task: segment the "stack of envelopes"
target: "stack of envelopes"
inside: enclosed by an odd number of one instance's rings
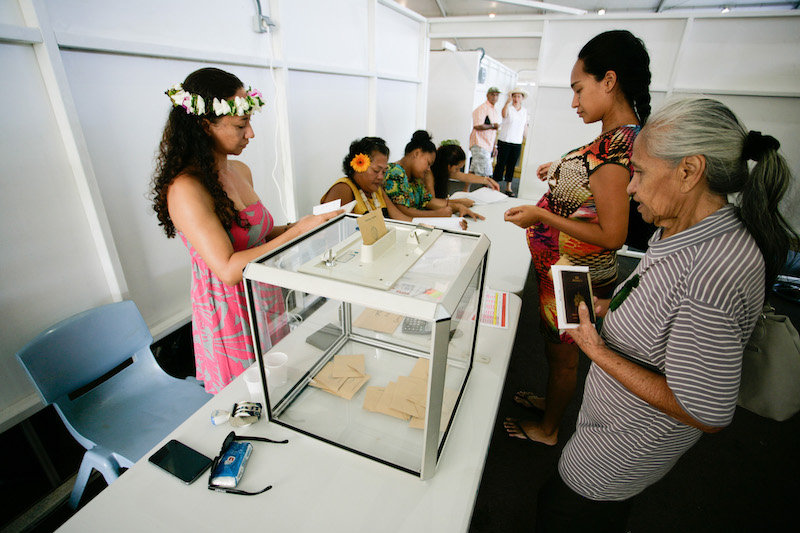
[[[419,359],[408,376],[399,376],[397,382],[389,382],[386,387],[367,387],[363,409],[370,411],[380,413],[404,420],[409,420],[409,427],[423,429],[427,404],[428,374],[428,359]],[[444,429],[454,406],[457,396],[457,392],[451,389],[445,389],[442,410],[442,430]]]
[[[363,353],[356,355],[337,355],[323,367],[311,381],[310,385],[345,399],[350,400],[363,385],[369,380],[370,376],[365,374],[365,362]]]

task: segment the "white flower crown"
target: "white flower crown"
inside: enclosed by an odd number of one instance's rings
[[[264,103],[260,92],[249,87],[244,98],[237,96],[229,100],[213,99],[210,112],[217,116],[243,116],[260,110]],[[172,101],[174,107],[183,107],[187,114],[196,115],[206,115],[206,103],[202,96],[184,91],[181,84],[176,84],[165,92]]]

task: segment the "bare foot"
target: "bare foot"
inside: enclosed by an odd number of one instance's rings
[[[509,436],[516,438],[530,440],[528,441],[536,442],[551,446],[557,444],[557,430],[552,434],[548,435],[539,424],[533,421],[521,421],[511,418],[505,418],[504,426]]]
[[[513,398],[515,402],[527,408],[543,411],[545,410],[546,403],[546,399],[538,396],[533,393],[526,391],[518,391]]]

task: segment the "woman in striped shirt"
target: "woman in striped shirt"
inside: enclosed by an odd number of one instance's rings
[[[634,176],[627,190],[639,203],[643,219],[658,226],[643,260],[610,301],[597,301],[596,314],[605,317],[600,335],[588,320],[588,309],[581,303],[581,326],[569,334],[592,361],[576,431],[564,449],[559,464],[559,473],[540,491],[537,531],[624,531],[633,497],[665,475],[685,451],[705,432],[716,433],[731,422],[737,401],[743,351],[774,280],[785,261],[794,232],[776,208],[791,178],[787,164],[778,153],[779,143],[772,137],[746,131],[732,111],[716,100],[700,98],[670,102],[652,116],[635,141],[632,158]],[[738,205],[728,204],[727,195],[740,192]],[[757,161],[751,171],[747,160]]]

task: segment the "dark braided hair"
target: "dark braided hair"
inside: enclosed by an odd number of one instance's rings
[[[170,111],[159,147],[156,168],[151,184],[151,196],[154,210],[168,238],[174,238],[176,230],[168,211],[167,192],[175,177],[182,173],[189,173],[200,181],[212,197],[216,214],[225,230],[229,230],[234,223],[246,228],[248,224],[242,219],[220,184],[217,171],[214,167],[213,142],[203,127],[205,121],[213,123],[220,119],[211,110],[213,98],[230,99],[244,84],[234,75],[216,68],[203,68],[190,74],[182,84],[184,90],[203,97],[207,104],[206,115],[190,115],[180,106],[173,107]]]
[[[615,71],[621,91],[639,119],[641,126],[645,124],[651,112],[649,86],[651,81],[650,60],[647,50],[642,40],[636,37],[627,30],[612,30],[600,34],[591,39],[580,51],[578,58],[583,61],[585,71],[599,81],[603,78],[608,71]]]

